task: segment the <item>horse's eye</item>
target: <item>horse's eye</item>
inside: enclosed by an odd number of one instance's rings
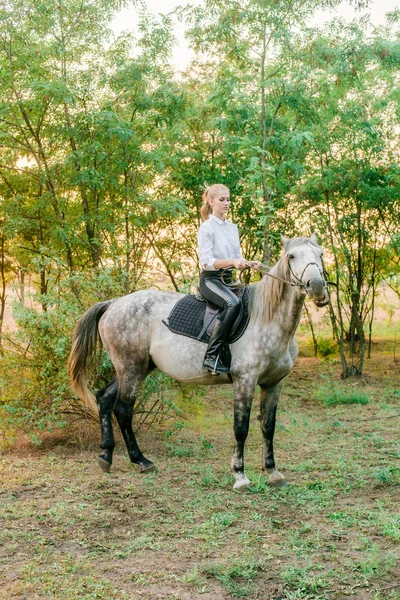
[[[290,254],[289,257],[289,259],[293,259],[296,257],[292,254]]]

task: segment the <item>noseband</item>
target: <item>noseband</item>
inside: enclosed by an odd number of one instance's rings
[[[298,278],[291,268],[290,259],[289,257],[288,264],[289,270],[291,274],[295,281],[290,284],[300,288],[306,291],[306,286],[303,282],[302,280],[305,272],[307,268],[311,265],[316,265],[319,271],[321,278],[324,282],[324,286],[326,289],[327,283],[324,278],[324,274],[317,263],[315,261],[311,262],[308,263],[304,268],[299,278]]]

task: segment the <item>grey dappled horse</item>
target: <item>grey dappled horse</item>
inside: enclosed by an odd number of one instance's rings
[[[131,461],[139,465],[142,473],[155,470],[155,465],[143,455],[137,443],[132,427],[133,407],[141,384],[148,373],[157,367],[179,382],[204,385],[227,384],[232,383],[227,375],[214,376],[201,370],[206,344],[191,338],[177,335],[169,330],[163,322],[182,295],[177,293],[147,289],[123,297],[94,305],[80,319],[76,327],[69,363],[69,370],[73,389],[78,396],[93,407],[95,398],[88,388],[87,364],[94,350],[98,333],[116,371],[116,377],[96,394],[100,415],[103,454],[99,458],[100,467],[107,473],[110,469],[114,444],[111,416],[114,412],[123,435]],[[234,392],[234,433],[236,441],[231,466],[236,479],[234,489],[251,484],[244,472],[244,445],[248,434],[251,406],[256,387],[260,385],[261,393],[260,409],[263,440],[263,469],[269,473],[268,483],[275,486],[285,485],[285,478],[275,467],[273,444],[277,405],[284,377],[290,372],[297,357],[297,345],[294,335],[300,320],[303,303],[307,293],[317,306],[325,306],[329,301],[322,261],[322,251],[317,242],[316,236],[308,238],[283,239],[283,255],[270,272],[275,278],[264,276],[261,281],[249,287],[251,319],[243,336],[231,345],[231,373]]]

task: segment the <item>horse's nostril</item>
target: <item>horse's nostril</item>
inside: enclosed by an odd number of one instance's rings
[[[307,282],[306,287],[307,292],[311,293],[313,296],[317,296],[321,295],[325,293],[324,282],[322,279],[315,277],[316,278],[312,278]]]

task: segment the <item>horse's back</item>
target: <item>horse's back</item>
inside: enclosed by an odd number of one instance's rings
[[[184,295],[174,292],[169,292],[158,290],[140,290],[114,300],[108,309],[101,318],[99,324],[99,330],[100,336],[107,352],[112,351],[117,345],[126,350],[130,349],[133,339],[136,345],[149,343],[149,332],[153,323],[165,319],[174,305]]]

